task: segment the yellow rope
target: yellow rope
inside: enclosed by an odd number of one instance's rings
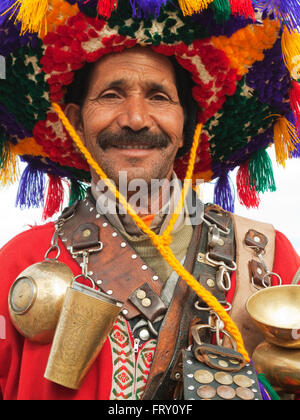
[[[141,230],[148,235],[154,245],[163,257],[175,271],[193,290],[222,320],[228,333],[231,334],[236,341],[237,349],[243,356],[248,363],[250,360],[249,356],[244,346],[243,340],[240,332],[236,325],[223,307],[213,295],[202,286],[198,282],[180,263],[174,255],[168,243],[170,233],[177,219],[179,214],[174,213],[167,228],[167,235],[157,235],[147,226],[117,189],[110,181],[84,145],[73,126],[72,126],[59,105],[54,102],[52,105],[67,131],[81,152],[86,158],[88,163],[96,172],[127,211]],[[202,128],[202,124],[198,124],[194,137],[186,177],[187,179],[191,179],[198,145]],[[183,191],[180,202],[177,207],[179,210],[183,205],[186,192]]]

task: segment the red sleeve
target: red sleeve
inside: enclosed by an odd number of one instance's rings
[[[273,269],[274,272],[280,275],[283,284],[291,284],[292,280],[300,266],[300,257],[290,242],[285,235],[280,232],[276,231],[275,248],[275,255]]]

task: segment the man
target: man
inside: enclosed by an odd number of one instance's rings
[[[263,338],[249,325],[243,303],[259,286],[291,283],[300,263],[299,257],[284,236],[268,225],[232,218],[229,213],[216,206],[207,206],[202,224],[196,216],[193,223],[192,210],[186,199],[182,204],[183,211],[175,214],[182,194],[174,169],[175,158],[193,146],[187,173],[194,167],[199,129],[191,139],[197,121],[194,114],[211,116],[214,102],[208,103],[200,99],[191,101],[190,92],[183,92],[183,84],[195,92],[201,83],[195,75],[197,55],[187,64],[187,49],[183,51],[181,59],[194,75],[193,84],[163,50],[146,48],[117,37],[113,39],[103,38],[100,50],[91,50],[90,39],[98,40],[97,32],[103,29],[103,22],[75,14],[68,24],[49,34],[44,41],[49,46],[42,59],[43,69],[49,74],[48,82],[53,103],[46,122],[42,120],[34,126],[34,135],[38,144],[43,144],[44,151],[62,165],[83,168],[77,149],[73,152],[54,109],[75,141],[81,139],[77,145],[87,158],[91,175],[91,189],[85,199],[64,211],[58,223],[36,227],[24,233],[3,248],[0,255],[4,278],[0,302],[1,312],[7,320],[6,339],[0,341],[0,385],[3,399],[155,399],[192,398],[189,392],[194,390],[183,381],[181,351],[200,340],[192,327],[208,329],[201,340],[208,344],[214,336],[221,346],[223,358],[219,368],[232,359],[241,373],[247,356]],[[49,364],[55,368],[61,361],[51,359],[55,346],[51,340],[31,340],[16,315],[13,327],[9,316],[21,314],[21,318],[38,306],[40,296],[34,293],[34,281],[19,290],[20,280],[31,276],[20,273],[45,259],[58,259],[70,268],[74,277],[98,286],[106,295],[124,303],[120,314],[115,320],[102,348],[77,388],[67,387],[62,380],[49,375]],[[125,191],[129,204],[133,202],[134,192],[127,187],[136,180],[142,180],[147,188],[138,198],[148,198],[145,205],[135,202],[135,212],[129,212],[120,196],[107,193],[99,181],[103,174],[121,190],[122,178],[126,175]],[[61,358],[69,360],[69,372],[77,364],[81,353],[80,337],[88,337],[87,313],[78,312],[73,320],[84,326],[81,336],[74,337],[76,344],[64,344]],[[220,107],[223,95],[233,95],[233,70],[222,71],[215,82],[203,83],[202,92],[208,94],[211,83],[213,96],[218,96],[221,80],[227,86],[218,99]],[[215,393],[218,398],[255,399],[255,392],[242,385],[242,394],[233,387],[229,396],[224,374]],[[68,56],[73,70],[78,70],[84,44],[87,61],[91,62],[68,89],[70,67],[64,65],[68,44],[74,55]],[[171,195],[164,194],[164,187],[151,191],[152,180],[164,181],[162,186],[172,184]],[[105,212],[103,196],[109,201],[115,198],[115,211]],[[202,388],[207,383],[198,378],[201,385],[197,395],[202,398],[213,389]],[[244,277],[249,261],[255,261],[256,271]],[[227,338],[240,351],[228,350]],[[195,194],[191,193],[197,209],[202,207]],[[64,99],[64,114],[55,102]],[[39,150],[44,165],[49,165],[48,158]],[[51,312],[51,291],[45,314]],[[200,144],[205,157],[205,132]],[[72,39],[79,27],[81,31],[76,43]],[[203,62],[211,47],[204,53],[198,46]],[[233,323],[226,313],[232,306]],[[235,323],[241,331],[245,344],[240,339]],[[225,343],[219,342],[220,333],[225,334]],[[254,195],[257,191],[249,186],[248,193]],[[221,53],[218,58],[219,65],[225,58]],[[68,117],[73,129],[65,121],[64,115]],[[220,355],[220,347],[211,347],[216,352]],[[127,49],[117,47],[125,41]],[[248,96],[245,87],[241,97]],[[193,287],[192,292],[184,280]],[[212,118],[211,127],[217,124]],[[10,315],[7,305],[9,295]],[[24,243],[31,246],[24,249]]]

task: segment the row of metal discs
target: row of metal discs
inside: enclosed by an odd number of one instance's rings
[[[222,398],[228,400],[235,398],[236,396],[244,400],[253,400],[255,397],[255,390],[248,389],[254,384],[254,381],[250,378],[245,375],[240,374],[232,375],[227,372],[218,372],[214,374],[207,370],[196,370],[193,376],[196,381],[202,385],[197,389],[197,393],[200,398],[205,399],[212,399],[217,395]],[[210,385],[214,380],[221,385],[216,388]],[[237,388],[231,387],[233,383],[238,386]]]

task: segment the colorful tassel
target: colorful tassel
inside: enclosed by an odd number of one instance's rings
[[[234,212],[234,207],[235,197],[234,188],[231,180],[227,172],[223,172],[225,173],[222,173],[217,182],[214,189],[214,203],[220,206],[225,210],[227,211]]]
[[[45,220],[52,217],[55,214],[62,211],[64,199],[64,188],[62,183],[62,179],[58,176],[54,175],[48,175],[48,183],[45,196],[46,196],[45,204],[42,218]]]
[[[3,134],[0,137],[0,186],[6,186],[14,184],[18,179],[19,175],[19,171],[18,160],[17,155],[13,151],[11,144],[5,138]]]
[[[228,0],[214,0],[214,1],[211,6],[212,9],[214,13],[214,19],[215,19],[217,23],[223,23],[227,21],[230,18],[231,14],[231,9]]]
[[[71,206],[77,201],[83,200],[86,194],[87,185],[75,179],[73,180],[72,178],[70,188],[69,205],[70,206]]]
[[[44,172],[41,171],[33,165],[29,163],[22,174],[20,181],[18,190],[17,194],[16,205],[20,207],[21,209],[34,207],[35,208],[43,207],[44,203],[45,177]]]
[[[189,16],[193,15],[194,13],[198,13],[208,8],[209,4],[210,4],[214,1],[212,0],[178,0],[178,2],[184,16],[188,15]]]
[[[115,11],[117,8],[118,4],[118,0],[99,0],[98,3],[97,7],[98,13],[100,16],[106,19],[109,19],[111,15],[111,13]]]
[[[241,204],[248,208],[258,208],[260,203],[260,198],[255,186],[255,185],[250,184],[249,179],[249,161],[241,165],[237,173],[236,184],[237,182],[237,191],[239,200]]]
[[[258,1],[254,1],[256,7],[258,7],[261,11],[272,12],[276,20],[280,22],[282,26],[284,25],[289,30],[293,30],[299,28],[300,22],[299,4],[299,0],[260,0]]]
[[[251,0],[229,0],[229,1],[231,8],[231,13],[234,15],[244,16],[245,18],[249,18],[255,21],[255,14]]]
[[[298,80],[300,77],[300,34],[295,30],[290,32],[285,26],[283,31],[281,40],[283,57],[285,64],[289,71],[291,76],[294,80]]]
[[[262,149],[257,151],[251,158],[249,161],[248,170],[248,181],[250,186],[254,187],[257,192],[263,193],[268,191],[272,192],[276,191],[276,186],[274,178],[273,167],[272,162],[266,150]]]
[[[297,81],[292,81],[291,86],[290,93],[289,98],[290,96],[290,102],[293,113],[295,125],[297,132],[298,136],[300,132],[300,85]]]
[[[0,25],[2,25],[5,20],[8,19],[14,14],[17,7],[16,2],[15,0],[2,0],[0,6]]]
[[[147,19],[152,18],[156,18],[159,16],[161,8],[166,2],[166,0],[130,0],[130,3],[132,7],[133,13],[133,17],[143,18],[141,17],[143,17]]]
[[[284,117],[280,117],[274,125],[274,140],[276,156],[276,161],[284,167],[285,167],[285,163],[287,159],[292,157],[292,152],[297,149],[297,145],[300,141],[297,135],[296,128],[288,119]]]
[[[46,15],[49,7],[48,0],[17,0],[12,6],[5,12],[14,11],[10,16],[11,17],[16,13],[16,22],[21,22],[21,36],[27,32],[31,32],[45,35],[47,32],[47,24]]]

